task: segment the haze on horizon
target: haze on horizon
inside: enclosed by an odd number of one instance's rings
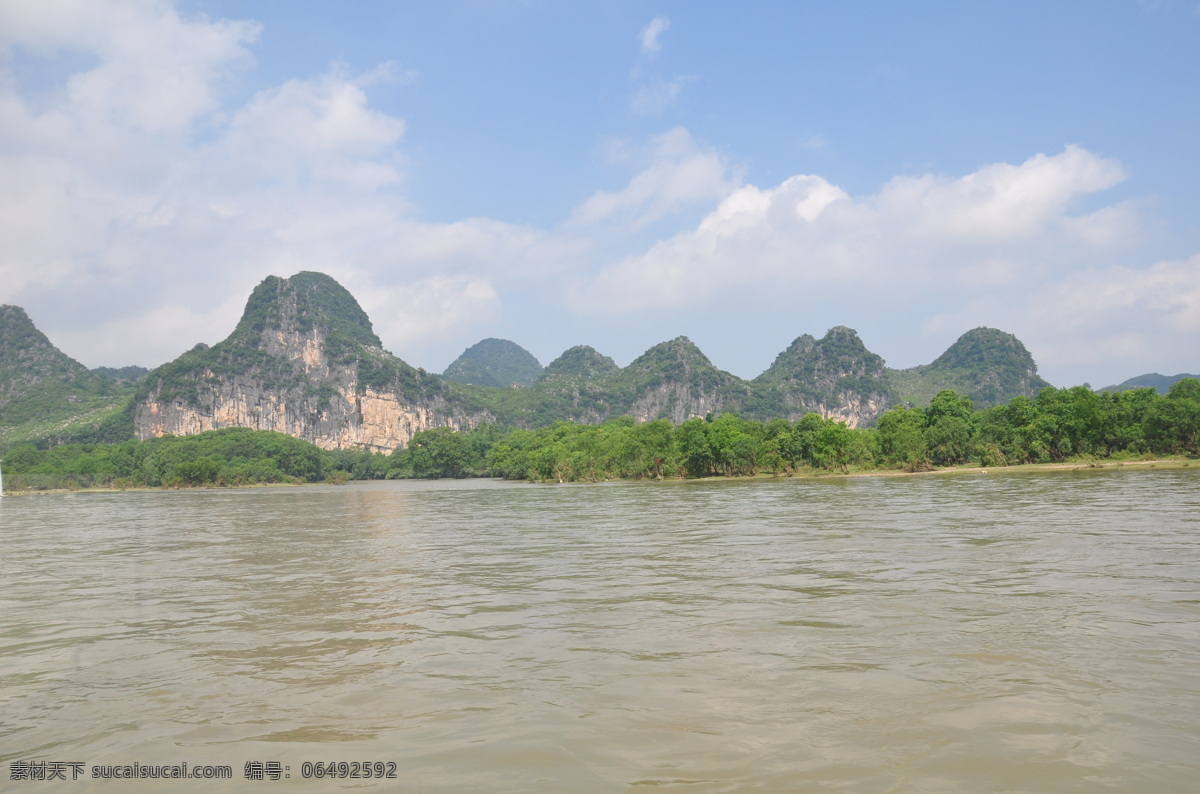
[[[745,378],[756,376],[797,336],[847,324],[894,368],[929,362],[966,330],[985,324],[1017,335],[1054,385],[1111,384],[1141,373],[1200,370],[1200,104],[1200,5],[1193,1],[913,3],[519,2],[504,0],[352,4],[217,0],[19,1],[0,4],[0,301],[20,305],[59,348],[89,366],[157,366],[201,341],[213,344],[230,333],[253,286],[267,276],[314,270],[332,275],[359,299],[387,348],[413,365],[440,372],[467,347],[486,337],[511,339],[547,363],[572,344],[588,344],[624,365],[656,342],[687,334],[718,366]]]

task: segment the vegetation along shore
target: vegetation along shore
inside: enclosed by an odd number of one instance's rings
[[[1151,388],[1097,393],[1086,387],[1042,389],[1035,398],[1017,397],[1002,405],[977,410],[969,398],[948,389],[937,394],[926,408],[895,408],[881,415],[874,426],[854,428],[812,412],[793,422],[781,418],[762,423],[727,413],[673,424],[665,419],[643,422],[624,416],[595,426],[562,421],[539,429],[505,429],[491,423],[463,432],[440,427],[416,433],[406,447],[387,454],[356,450],[326,450],[286,434],[238,428],[112,444],[15,445],[4,453],[5,490],[10,493],[55,490],[203,487],[410,478],[494,477],[533,482],[599,482],[604,480],[911,473],[975,466],[987,469],[1034,464],[1090,466],[1174,457],[1177,466],[1200,454],[1200,380],[1186,378],[1175,383],[1164,397]]]

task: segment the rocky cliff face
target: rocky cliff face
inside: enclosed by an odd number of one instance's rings
[[[135,433],[141,439],[168,434],[185,435],[227,427],[243,427],[287,433],[328,449],[353,448],[387,452],[406,445],[416,432],[434,427],[469,428],[492,418],[486,411],[472,410],[439,378],[421,373],[382,349],[368,319],[351,295],[327,276],[304,272],[290,279],[268,278],[253,292],[241,322],[229,338],[210,349],[201,345],[147,376],[134,407]]]
[[[678,425],[690,418],[739,410],[744,406],[749,395],[748,385],[735,376],[719,369],[686,337],[682,336],[653,347],[625,368],[615,380],[631,398],[622,411],[642,421],[664,418]]]
[[[809,412],[846,422],[851,428],[866,425],[893,405],[894,395],[888,382],[883,358],[867,350],[853,329],[837,325],[819,340],[807,334],[798,338],[778,356],[770,368],[754,381],[761,393],[768,413],[794,420]]]

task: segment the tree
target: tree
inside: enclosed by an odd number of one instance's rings
[[[890,465],[902,465],[911,470],[922,469],[928,461],[928,453],[924,432],[926,424],[926,416],[923,411],[913,408],[895,408],[880,416],[877,425],[880,452],[883,462]]]
[[[409,442],[410,458],[414,476],[433,479],[444,478],[465,478],[482,467],[483,461],[467,435],[444,427],[417,432]]]

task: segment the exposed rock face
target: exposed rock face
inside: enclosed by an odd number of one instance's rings
[[[849,427],[861,427],[893,406],[894,397],[887,379],[883,358],[867,350],[853,329],[837,325],[820,340],[806,334],[796,339],[754,383],[761,391],[769,413],[794,421],[809,412],[846,422]]]
[[[651,348],[622,371],[620,378],[633,399],[624,412],[642,421],[665,418],[677,425],[691,418],[741,409],[749,397],[748,385],[732,374],[719,370],[685,335]]]
[[[484,339],[456,362],[500,379],[500,387],[453,384],[414,368],[382,349],[370,321],[351,294],[326,275],[304,272],[287,279],[268,277],[253,291],[240,322],[228,338],[211,348],[202,344],[142,377],[140,368],[88,370],[53,346],[18,306],[0,306],[0,444],[23,440],[104,442],[239,427],[283,432],[327,449],[354,448],[387,452],[406,445],[416,432],[436,427],[469,428],[488,421],[511,427],[542,427],[560,419],[593,424],[628,414],[641,421],[665,418],[678,425],[690,418],[732,412],[752,420],[797,419],[810,411],[858,427],[871,423],[900,399],[923,405],[942,388],[970,395],[981,408],[1021,394],[1032,396],[1045,386],[1027,349],[1011,334],[981,327],[968,332],[931,364],[906,370],[885,370],[883,359],[867,350],[853,329],[835,326],[822,339],[800,335],[760,377],[748,382],[717,368],[686,336],[656,345],[623,369],[587,345],[570,348],[543,370],[532,356],[512,342]],[[513,389],[518,377],[531,384]],[[512,375],[522,361],[526,374]]]
[[[466,410],[461,399],[439,378],[419,372],[382,349],[368,319],[352,296],[327,276],[303,272],[287,280],[271,276],[254,290],[241,321],[230,338],[209,349],[202,345],[147,375],[134,408],[135,433],[141,439],[168,434],[185,435],[227,427],[243,427],[280,432],[299,437],[326,449],[353,448],[389,452],[406,444],[416,432],[434,427],[468,428],[491,418],[487,412]]]

